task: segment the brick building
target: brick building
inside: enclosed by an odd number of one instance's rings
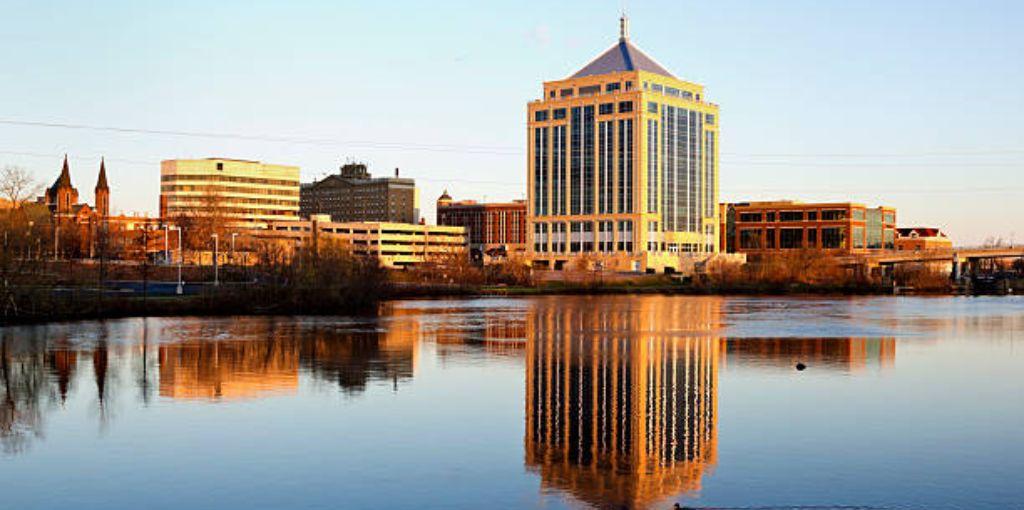
[[[333,221],[339,222],[360,221],[375,221],[405,223],[419,223],[419,198],[414,179],[400,178],[397,168],[394,177],[372,177],[364,163],[350,163],[342,166],[338,174],[330,175],[319,181],[303,184],[300,191],[299,213],[301,217],[308,218],[314,215],[329,215]]]
[[[448,226],[460,226],[466,228],[473,260],[480,262],[486,262],[496,259],[502,259],[514,254],[526,253],[526,202],[521,200],[502,203],[479,203],[473,200],[455,201],[445,191],[437,201],[437,224]]]
[[[848,253],[862,253],[872,250],[894,250],[896,239],[896,209],[889,207],[868,208],[864,205],[850,202],[832,203],[804,203],[793,201],[772,201],[722,204],[722,248],[731,253],[764,253],[800,249],[817,249]]]

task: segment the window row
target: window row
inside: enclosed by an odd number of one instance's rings
[[[634,251],[634,241],[635,235],[632,220],[617,221],[533,223],[533,248],[536,253],[582,253],[595,252],[604,253],[621,252],[630,253]]]
[[[600,94],[602,90],[602,84],[596,84],[578,87],[577,89],[570,87],[557,90],[553,89],[549,91],[549,98],[555,98],[556,96],[560,98],[570,98],[576,96],[582,97]],[[633,81],[626,81],[624,82],[617,82],[605,83],[603,88],[605,93],[614,93],[622,90],[629,91],[633,89]]]

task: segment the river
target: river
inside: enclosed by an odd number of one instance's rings
[[[693,508],[781,508],[1004,509],[1024,506],[1024,299],[943,297],[759,298],[659,296],[550,297],[399,301],[383,304],[379,317],[280,317],[144,318],[0,328],[0,509],[237,508],[671,508],[674,503]]]

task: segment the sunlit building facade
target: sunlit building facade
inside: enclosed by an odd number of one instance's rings
[[[235,227],[262,227],[271,221],[294,220],[299,219],[299,167],[270,164],[253,161],[216,158],[195,160],[165,160],[161,164],[160,216],[165,219],[183,216],[205,216],[216,215],[222,217],[225,225]]]
[[[896,208],[881,206],[872,208],[854,202],[809,203],[785,201],[744,202],[722,205],[723,248],[729,252],[753,254],[780,252],[805,249],[823,250],[840,254],[865,253],[871,251],[894,250],[896,239]]]
[[[629,41],[627,20],[623,17],[619,42],[568,78],[544,83],[542,99],[528,103],[528,249],[535,266],[557,269],[583,257],[607,269],[630,271],[679,270],[681,258],[718,252],[719,123],[718,106],[707,101],[703,85],[680,80]]]

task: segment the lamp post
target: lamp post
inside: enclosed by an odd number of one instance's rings
[[[169,247],[169,237],[170,225],[166,224],[164,225],[165,235],[165,265],[169,264],[171,263]]]
[[[230,259],[232,264],[236,263],[235,262],[235,240],[238,234],[239,233],[235,232],[231,234],[231,248]]]
[[[183,259],[182,232],[183,229],[179,226],[176,226],[172,229],[178,232],[178,248],[179,252],[178,267],[178,281],[176,289],[176,295],[183,295],[182,269]]]
[[[213,261],[214,273],[214,285],[217,286],[219,285],[218,253],[219,239],[218,234],[214,233],[212,236],[214,243]]]

